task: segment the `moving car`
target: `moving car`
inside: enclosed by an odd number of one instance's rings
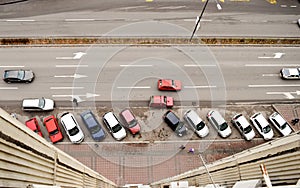
[[[255,136],[255,133],[250,124],[245,117],[241,114],[236,114],[232,119],[231,121],[234,126],[235,124],[235,126],[243,137],[248,141],[252,140]]]
[[[90,110],[89,110],[82,112],[80,115],[83,121],[90,133],[92,137],[95,141],[100,141],[104,139],[106,135],[102,127],[94,115]]]
[[[205,123],[194,110],[189,110],[185,112],[184,117],[184,118],[187,122],[192,128],[196,134],[200,137],[204,137],[208,135],[209,134],[209,130]]]
[[[34,79],[35,75],[34,74],[31,70],[5,70],[4,72],[3,79],[5,82],[10,83],[31,83]]]
[[[163,79],[159,79],[158,82],[158,90],[165,91],[180,91],[181,89],[181,82],[179,80]]]
[[[38,123],[36,118],[32,118],[32,119],[26,121],[25,124],[26,126],[36,133],[42,137],[43,137],[42,133],[40,129],[40,127]]]
[[[115,115],[111,112],[108,112],[103,115],[103,120],[109,131],[115,139],[119,141],[126,137],[126,131],[124,127],[121,124]]]
[[[44,118],[43,122],[49,134],[49,137],[52,143],[55,143],[59,141],[63,140],[63,136],[59,126],[58,125],[57,120],[54,115],[50,115],[52,116],[49,116],[45,118]]]
[[[180,121],[180,119],[170,110],[168,110],[163,116],[163,118],[165,122],[173,131],[175,131],[176,134],[181,137],[182,136],[187,133],[187,129],[182,121]]]
[[[280,72],[280,75],[282,79],[300,79],[300,68],[282,68]]]
[[[72,143],[77,143],[75,144],[81,143],[84,139],[84,135],[80,127],[73,114],[68,112],[64,113],[63,113],[60,119],[61,123],[65,130],[69,138]]]
[[[272,129],[268,122],[260,112],[256,113],[250,117],[250,120],[259,133],[264,139],[264,140],[268,140],[272,139],[272,138],[274,134]]]
[[[168,96],[152,96],[150,97],[150,101],[149,105],[150,107],[159,108],[172,108],[173,106],[173,98]]]
[[[54,109],[54,101],[51,99],[47,99],[42,97],[42,98],[27,99],[23,99],[22,104],[22,109],[25,111],[49,111]]]
[[[221,137],[225,138],[231,135],[231,131],[232,132],[230,127],[225,120],[218,111],[212,110],[208,112],[207,117],[207,118],[211,124],[216,129],[218,133]]]
[[[279,113],[275,112],[269,116],[269,119],[276,129],[284,136],[285,136],[289,135],[292,131],[291,127],[289,126],[287,122]]]
[[[140,131],[140,125],[133,114],[129,109],[126,109],[120,112],[120,116],[125,123],[124,124],[129,130],[131,133],[131,134],[135,135],[139,133]]]

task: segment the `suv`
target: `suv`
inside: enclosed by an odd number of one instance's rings
[[[103,115],[103,120],[108,129],[114,138],[119,141],[126,137],[126,131],[117,118],[112,112],[108,112]]]
[[[182,136],[187,133],[187,129],[182,121],[180,121],[180,119],[170,110],[169,110],[164,114],[163,118],[164,120],[170,128],[174,131],[175,131],[176,134],[181,137]]]
[[[204,122],[194,110],[189,110],[185,112],[184,117],[184,118],[187,122],[192,128],[196,134],[200,137],[204,137],[208,135],[209,134],[209,130],[205,123]]]
[[[43,137],[42,133],[40,129],[40,127],[38,123],[36,118],[32,118],[32,119],[26,121],[25,124],[26,126],[36,133],[42,137]]]
[[[69,138],[72,143],[77,143],[75,144],[81,143],[84,139],[84,135],[82,131],[73,114],[67,112],[63,114],[62,115],[60,119],[61,123],[63,126]]]
[[[126,126],[133,135],[138,134],[140,131],[140,126],[133,114],[129,109],[126,109],[120,112],[120,116],[125,123]]]
[[[284,136],[285,136],[289,135],[292,131],[292,130],[285,119],[279,114],[279,113],[275,112],[273,114],[269,116],[269,119],[276,129]]]
[[[235,124],[235,126],[243,137],[248,141],[252,140],[255,136],[255,133],[250,124],[245,117],[241,114],[236,114],[232,119],[231,121],[234,126]]]
[[[54,109],[54,101],[52,99],[48,99],[41,97],[43,98],[29,99],[23,99],[22,104],[22,109],[25,111],[49,111]]]
[[[50,139],[52,143],[55,143],[63,139],[63,136],[61,131],[58,125],[57,120],[53,115],[46,117],[43,122],[49,134]]]
[[[87,128],[92,136],[92,137],[95,141],[99,141],[104,139],[105,138],[105,134],[104,131],[94,115],[90,110],[88,110],[86,111],[81,113],[80,115]]]
[[[264,139],[264,140],[268,140],[272,139],[273,135],[274,135],[273,131],[268,122],[260,112],[256,113],[250,117],[250,120],[259,133]]]
[[[218,111],[211,110],[207,115],[207,118],[211,124],[216,129],[218,133],[221,137],[225,138],[231,135],[231,129],[230,127],[225,120]]]

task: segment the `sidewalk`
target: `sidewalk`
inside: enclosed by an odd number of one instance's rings
[[[290,125],[292,129],[296,132],[300,130],[300,123],[295,124],[297,125],[292,125],[291,122],[293,119],[298,118],[300,117],[300,104],[282,104],[278,105],[272,105],[274,109],[275,110],[285,118]]]

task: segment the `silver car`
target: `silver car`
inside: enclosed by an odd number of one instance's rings
[[[250,124],[245,117],[241,114],[236,114],[232,119],[231,121],[232,123],[238,130],[245,139],[249,141],[253,139],[255,137],[255,133]]]
[[[282,79],[300,79],[300,68],[282,68],[280,72],[280,75]]]
[[[231,131],[232,132],[230,127],[225,120],[218,111],[211,110],[207,115],[207,118],[212,126],[216,129],[218,133],[221,137],[225,138],[231,135]]]
[[[200,137],[204,137],[208,135],[209,134],[209,130],[205,123],[194,110],[189,110],[185,112],[184,117],[184,118],[187,122],[192,128],[196,134]]]

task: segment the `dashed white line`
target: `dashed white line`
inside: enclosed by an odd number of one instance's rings
[[[185,64],[184,67],[215,67],[216,65],[205,64],[201,65],[191,64]]]
[[[295,5],[291,5],[290,8],[297,8],[297,6]]]
[[[212,88],[216,88],[216,86],[184,86],[184,88],[189,89],[201,89]]]
[[[3,65],[5,66],[0,66],[0,68],[22,68],[26,66],[19,66],[15,65],[17,66],[11,65],[12,66],[7,66]]]
[[[286,5],[279,5],[283,8],[286,8],[288,6]]]
[[[64,90],[73,89],[71,90],[76,89],[84,89],[84,87],[50,87],[50,89],[55,90],[61,90],[59,89]]]
[[[124,64],[120,65],[120,67],[151,67],[154,65],[129,65]]]
[[[124,86],[124,87],[121,86],[116,88],[121,89],[148,89],[152,87],[149,86],[138,86],[128,87]]]
[[[13,90],[14,88],[14,90],[19,88],[17,87],[0,87],[0,90]]]
[[[84,67],[88,67],[88,65],[56,65],[57,68],[73,68]]]
[[[256,88],[267,87],[300,87],[300,84],[287,84],[285,85],[248,85],[248,87]]]
[[[276,66],[283,67],[296,67],[300,66],[299,64],[245,64],[246,67],[273,67],[271,66],[278,67]]]
[[[279,74],[262,74],[263,77],[268,77],[279,76]]]
[[[17,20],[5,20],[8,22],[35,22],[35,20],[19,20],[15,19]]]
[[[95,21],[95,19],[65,19],[65,21],[70,22],[83,21]]]

